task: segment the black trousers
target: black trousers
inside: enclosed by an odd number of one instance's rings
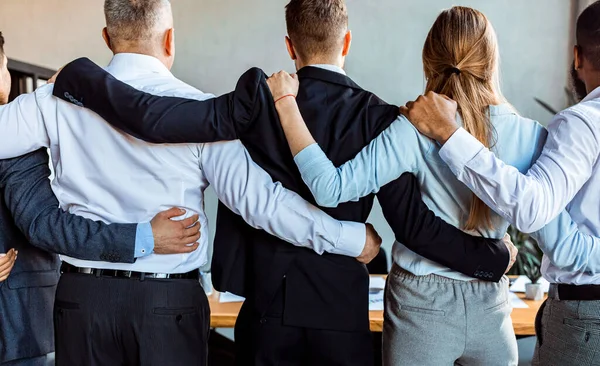
[[[236,361],[236,366],[372,366],[374,361],[372,334],[368,329],[363,332],[346,332],[287,326],[283,322],[285,285],[278,294],[266,314],[262,315],[255,311],[252,299],[246,299],[238,316],[235,327]]]
[[[210,321],[210,311],[207,298],[199,282],[194,280],[140,280],[123,278],[97,277],[91,275],[66,273],[62,276],[57,287],[54,315],[57,366],[159,366],[196,365],[205,366],[207,362],[207,344]]]

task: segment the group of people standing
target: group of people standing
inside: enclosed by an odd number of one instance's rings
[[[268,78],[259,68],[243,74],[233,92],[214,98],[178,80],[170,72],[175,53],[173,19],[169,0],[105,0],[104,40],[115,56],[105,70],[84,58],[66,65],[52,83],[0,107],[0,250],[8,254],[0,258],[0,365],[42,365],[56,342],[56,365],[206,365],[210,310],[197,270],[207,262],[207,221],[204,209],[204,190],[212,184],[220,200],[211,268],[214,288],[246,297],[235,327],[237,365],[372,365],[374,358],[368,315],[368,274],[365,267],[379,252],[381,239],[366,221],[376,195],[395,236],[392,269],[386,284],[383,359],[384,365],[516,365],[518,358],[505,274],[515,261],[516,250],[505,234],[509,224],[533,235],[544,252],[543,274],[553,285],[537,320],[536,365],[600,365],[600,246],[599,195],[594,191],[600,132],[593,119],[600,114],[600,1],[593,4],[579,16],[572,76],[583,102],[558,114],[548,128],[519,115],[502,95],[499,84],[499,53],[495,30],[483,13],[469,7],[454,7],[439,14],[424,43],[423,64],[427,82],[425,95],[399,109],[353,83],[343,69],[352,42],[345,0],[291,0],[286,7],[287,49],[297,68],[295,76],[280,72]],[[1,96],[6,94],[6,57],[1,47],[3,61]],[[46,148],[56,175],[50,185]]]

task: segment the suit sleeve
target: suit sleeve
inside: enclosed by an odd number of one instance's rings
[[[13,159],[0,161],[0,189],[17,226],[32,245],[49,252],[66,255],[85,260],[133,263],[136,234],[136,224],[115,224],[109,225],[64,212],[61,208],[51,189],[49,178],[48,156],[44,148],[36,152]]]
[[[203,101],[173,97],[160,97],[140,91],[120,81],[86,58],[82,58],[72,62],[63,68],[58,77],[53,92],[54,96],[75,104],[92,110],[113,126],[131,135],[151,143],[205,143],[237,139],[239,130],[250,121],[254,109],[255,97],[260,81],[265,78],[264,73],[256,68],[251,69],[242,76],[234,92],[215,98]]]
[[[483,280],[497,282],[501,279],[509,264],[510,254],[504,243],[500,240],[471,236],[444,221],[433,213],[422,200],[420,190],[417,179],[411,174],[406,173],[396,180],[384,186],[377,195],[385,218],[393,230],[397,240],[416,253],[456,271],[475,278]]]

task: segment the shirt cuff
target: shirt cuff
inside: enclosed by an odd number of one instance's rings
[[[135,246],[135,251],[134,258],[139,258],[147,256],[153,253],[154,247],[154,240],[151,223],[147,222],[148,223],[141,223],[137,225],[136,233]]]
[[[366,228],[365,224],[361,223],[345,221],[341,221],[340,237],[336,246],[330,253],[333,254],[342,255],[356,258],[362,254],[366,241]]]
[[[463,128],[459,128],[442,147],[439,152],[439,155],[444,162],[448,165],[455,175],[462,173],[466,165],[483,149],[485,149],[485,146]]]

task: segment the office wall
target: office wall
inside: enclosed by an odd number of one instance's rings
[[[417,96],[424,87],[420,56],[422,45],[429,28],[440,10],[456,4],[476,7],[488,15],[497,30],[501,46],[504,94],[522,114],[546,122],[551,116],[535,103],[533,98],[537,97],[560,109],[565,102],[564,88],[571,59],[570,50],[574,2],[564,0],[472,0],[468,1],[450,0],[347,0],[350,13],[350,23],[353,34],[353,44],[346,71],[361,85],[374,91],[387,101],[399,104]],[[269,73],[282,69],[294,71],[284,47],[283,38],[285,34],[284,11],[285,0],[173,0],[176,29],[177,56],[173,71],[179,77],[203,90],[218,94],[226,92],[233,88],[238,76],[250,66],[259,66]],[[1,0],[0,5],[0,29],[7,39],[7,51],[10,57],[55,69],[76,57],[87,56],[102,65],[109,61],[111,55],[104,45],[100,32],[103,26],[102,0]],[[377,206],[371,219],[380,231],[389,250],[393,237]],[[211,195],[207,204],[212,217],[216,199]]]

